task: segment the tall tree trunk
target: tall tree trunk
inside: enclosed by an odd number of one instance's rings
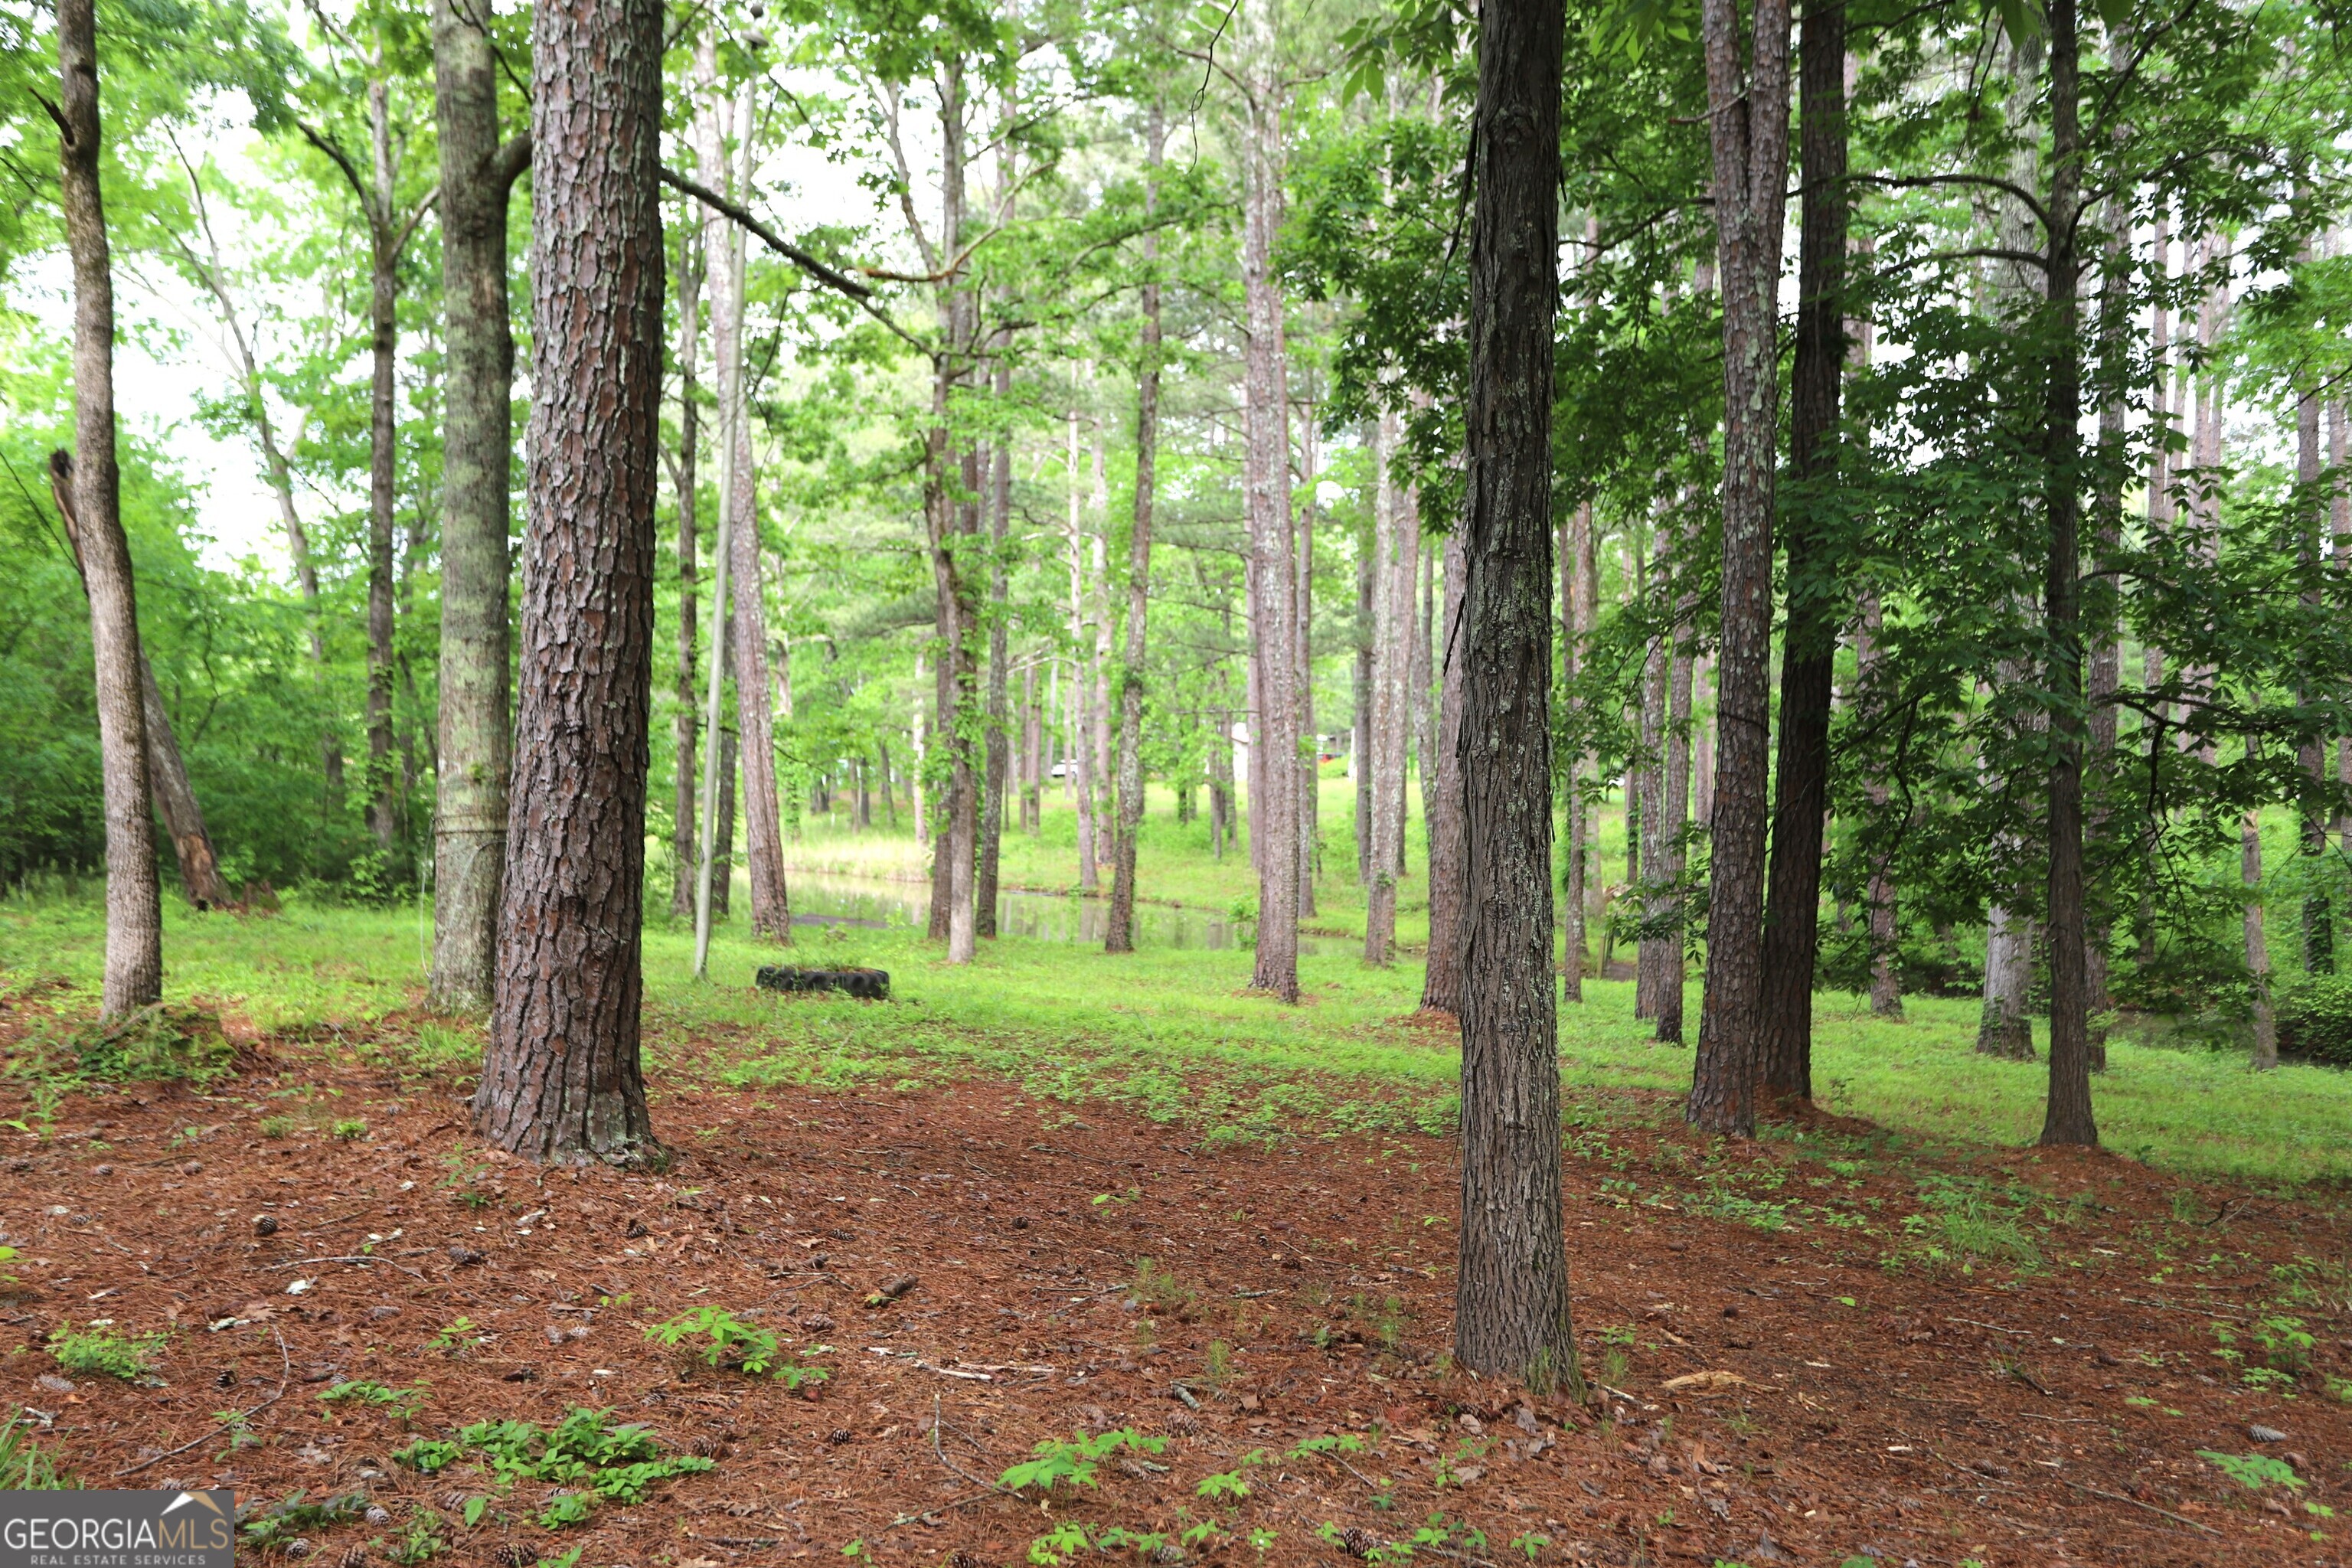
[[[1462,931],[1462,1202],[1455,1336],[1455,1359],[1468,1370],[1522,1382],[1537,1392],[1583,1389],[1570,1323],[1560,1188],[1560,1136],[1551,873],[1550,653],[1552,348],[1558,261],[1559,108],[1565,15],[1559,6],[1522,0],[1489,0],[1482,20],[1472,244],[1464,677],[1459,738],[1466,853]]]
[[[1433,745],[1424,750],[1425,775],[1424,810],[1429,841],[1429,933],[1422,1007],[1458,1016],[1463,1006],[1462,930],[1464,925],[1467,849],[1463,803],[1464,781],[1460,754],[1465,653],[1461,646],[1467,575],[1461,527],[1448,533],[1444,550],[1444,620],[1440,639],[1433,642],[1433,653],[1443,659]]]
[[[2298,482],[2305,496],[2306,519],[2299,532],[2299,568],[2304,583],[2300,599],[2306,612],[2315,616],[2321,604],[2323,530],[2327,520],[2326,501],[2321,493],[2320,408],[2317,395],[2307,387],[2297,395]],[[2332,973],[2336,970],[2331,902],[2324,881],[2314,873],[2301,908],[2304,967],[2307,973]],[[2315,730],[2298,743],[2298,763],[2315,795],[2326,786],[2325,741]],[[2315,807],[2301,813],[2300,852],[2315,865],[2326,847],[2327,818]],[[2308,695],[2298,690],[2299,700]]]
[[[1108,552],[1110,530],[1106,422],[1097,421],[1091,446],[1091,512],[1097,523],[1089,539],[1088,597],[1095,628],[1086,706],[1087,728],[1097,797],[1094,809],[1097,867],[1115,861],[1114,820],[1116,813],[1110,693],[1113,657],[1113,626]]]
[[[1580,752],[1571,758],[1568,771],[1568,861],[1564,881],[1565,964],[1562,994],[1565,1001],[1580,1003],[1589,942],[1587,916],[1591,822],[1585,775],[1588,759]],[[1582,705],[1575,691],[1581,670],[1585,639],[1591,632],[1593,608],[1586,584],[1593,558],[1592,513],[1589,500],[1574,509],[1565,526],[1561,584],[1564,626],[1563,673],[1573,718]]]
[[[405,238],[393,227],[395,174],[393,159],[387,81],[379,75],[368,83],[373,201],[371,215],[371,355],[370,508],[367,559],[368,639],[366,712],[369,756],[368,820],[388,875],[397,845],[399,809],[394,766],[394,562],[397,440],[395,400],[398,329],[399,258]]]
[[[528,135],[500,142],[497,90],[499,62],[479,13],[453,0],[435,0],[433,20],[447,398],[444,426],[433,954],[430,990],[436,1005],[467,1013],[484,1013],[492,1004],[500,897],[505,870],[511,766],[509,580],[513,347],[508,294],[508,205],[512,184],[530,157]]]
[[[61,94],[52,111],[60,131],[60,196],[74,278],[73,367],[75,419],[72,489],[90,618],[106,830],[107,925],[101,997],[101,1016],[114,1019],[161,998],[161,898],[149,812],[150,786],[133,571],[121,517],[113,386],[114,320],[109,238],[100,188],[100,120],[92,0],[60,0],[56,11]]]
[[[1662,877],[1664,861],[1664,729],[1668,683],[1669,636],[1661,630],[1649,638],[1641,678],[1637,728],[1640,757],[1634,769],[1639,835],[1629,832],[1629,847],[1638,841],[1639,876],[1630,891],[1644,932],[1637,942],[1635,1017],[1654,1019],[1658,1016],[1665,942],[1651,931],[1667,916]],[[1664,600],[1667,591],[1663,537],[1658,540],[1660,557],[1634,574],[1654,602]],[[1655,516],[1662,522],[1664,513],[1662,506]]]
[[[1840,400],[1845,366],[1844,303],[1848,216],[1844,0],[1808,0],[1799,46],[1802,173],[1798,323],[1790,390],[1791,467],[1799,493],[1786,515],[1787,592],[1776,795],[1770,834],[1769,887],[1764,929],[1759,1087],[1770,1099],[1810,1102],[1812,994],[1817,962],[1821,874],[1829,770],[1829,736],[1838,629],[1845,611],[1827,516],[1838,503]]]
[[[531,58],[536,175],[532,228],[533,395],[527,495],[530,538],[523,587],[518,755],[490,1040],[475,1102],[475,1131],[491,1144],[535,1159],[638,1157],[654,1145],[640,1068],[642,889],[651,675],[664,250],[659,209],[662,14],[655,0],[551,0],[534,12]]]
[[[138,668],[144,747],[153,805],[173,838],[184,893],[199,911],[230,904],[233,898],[218,869],[217,858],[149,660],[141,649]],[[71,455],[61,450],[50,454],[49,482],[76,567],[89,598],[89,582]]]
[[[988,504],[990,554],[988,663],[984,763],[975,883],[975,931],[978,937],[997,938],[1002,842],[1011,758],[1007,616],[1009,576],[1004,557],[1012,505],[1012,450],[1009,439],[997,441],[991,452]],[[1010,362],[1001,353],[992,376],[993,391],[1001,407],[1009,403],[1013,385]]]
[[[757,498],[757,471],[751,433],[749,368],[745,362],[747,240],[740,230],[727,225],[718,230],[712,307],[716,392],[721,413],[722,503],[730,513],[723,533],[730,557],[728,607],[732,624],[731,656],[752,934],[789,946],[791,939],[789,897],[776,768]],[[725,188],[739,200],[749,200],[755,129],[751,87],[740,89],[732,117],[735,141],[731,175],[721,174]],[[721,144],[706,162],[724,170],[728,153]]]
[[[2341,399],[2328,405],[2329,461],[2332,477],[2330,503],[2333,580],[2340,594],[2352,569],[2352,412]],[[2338,737],[2336,742],[2336,778],[2339,786],[2352,791],[2352,737]],[[2343,853],[2352,857],[2352,812],[2340,816],[2336,828]]]
[[[1870,858],[1865,896],[1871,950],[1870,1003],[1874,1015],[1883,1017],[1903,1017],[1897,949],[1899,933],[1890,853],[1883,851]],[[1869,691],[1883,658],[1883,609],[1874,591],[1864,600],[1860,635],[1857,638],[1857,665],[1861,687]],[[1875,818],[1884,816],[1892,795],[1884,774],[1874,771],[1865,782],[1865,796]]]
[[[1281,110],[1272,0],[1244,0],[1244,47],[1253,73],[1244,139],[1244,231],[1241,258],[1245,301],[1244,479],[1252,591],[1251,640],[1256,684],[1252,753],[1252,847],[1260,881],[1254,986],[1289,1003],[1297,1000],[1297,925],[1300,889],[1299,704],[1294,680],[1297,661],[1296,567],[1292,539],[1284,297],[1272,254],[1281,220]]]
[[[1402,418],[1393,410],[1382,409],[1373,428],[1372,580],[1375,593],[1370,763],[1372,829],[1367,900],[1366,962],[1390,963],[1394,952],[1397,895],[1397,860],[1401,847],[1408,730],[1408,679],[1412,640],[1412,552],[1418,531],[1412,506],[1392,470],[1402,439]]]
[[[2270,1070],[2278,1065],[2278,1052],[2263,894],[2263,868],[2259,810],[2250,810],[2243,815],[2241,825],[2242,881],[2244,891],[2242,927],[2245,960],[2252,994],[2252,1033],[2251,1066],[2256,1070]]]
[[[1754,0],[1749,57],[1744,69],[1738,53],[1742,32],[1737,0],[1702,0],[1702,19],[1723,314],[1725,407],[1721,608],[1718,664],[1718,729],[1706,985],[1688,1120],[1703,1131],[1744,1137],[1753,1135],[1755,1077],[1762,1017],[1763,941],[1774,488],[1777,412],[1777,300],[1788,155],[1790,0]]]
[[[1420,605],[1407,675],[1409,724],[1422,799],[1425,855],[1434,855],[1434,827],[1432,805],[1440,746],[1438,736],[1438,704],[1433,647],[1437,610],[1436,567],[1443,547],[1420,548]]]
[[[679,380],[679,447],[675,469],[677,524],[676,563],[678,585],[678,642],[674,696],[673,918],[690,918],[694,909],[698,849],[697,801],[698,742],[694,694],[698,654],[698,369],[701,289],[705,261],[700,258],[695,226],[690,226],[681,241],[678,336],[673,352]]]
[[[1067,533],[1070,560],[1070,624],[1073,645],[1072,748],[1065,780],[1075,780],[1075,815],[1079,889],[1089,893],[1098,889],[1099,869],[1096,857],[1094,752],[1089,732],[1087,693],[1093,688],[1086,667],[1093,646],[1089,612],[1092,600],[1088,589],[1086,558],[1088,542],[1085,526],[1085,503],[1079,478],[1080,449],[1078,416],[1074,409],[1066,417]]]
[[[1299,742],[1297,782],[1298,912],[1303,918],[1317,915],[1316,879],[1319,866],[1319,744],[1313,697],[1311,636],[1316,463],[1312,406],[1309,403],[1304,421],[1301,470],[1307,495],[1306,503],[1297,508],[1296,584],[1292,619],[1296,638],[1296,662],[1291,674]]]
[[[1118,684],[1118,809],[1113,890],[1105,945],[1108,952],[1133,952],[1138,838],[1144,808],[1144,782],[1140,752],[1158,435],[1161,338],[1158,235],[1150,224],[1156,210],[1157,181],[1165,142],[1164,110],[1155,98],[1148,112],[1145,146],[1144,229],[1141,249],[1146,279],[1142,289],[1133,513],[1128,557],[1128,597],[1123,655]]]
[[[2050,1086],[2042,1143],[2095,1146],[2097,1135],[2091,1105],[2084,858],[2083,783],[2084,672],[2080,619],[2081,563],[2078,457],[2081,397],[2078,329],[2077,219],[2083,154],[2079,121],[2079,37],[2074,0],[2048,0],[2052,154],[2048,287],[2053,351],[2047,370],[2045,502],[2050,535],[2043,610],[2049,653],[2044,678],[2052,700],[2047,821],[2049,845],[2047,909],[2051,996]]]
[[[2100,407],[2095,547],[2103,570],[2089,582],[2097,600],[2085,612],[2096,637],[2090,649],[2085,687],[2090,772],[2104,784],[2112,781],[2116,757],[2119,719],[2114,700],[2122,677],[2118,602],[2113,582],[2104,575],[2104,566],[2121,546],[2127,436],[2131,275],[2129,201],[2118,194],[2108,198],[2103,216],[2108,236],[2103,258],[2098,331],[2101,379],[2107,389]],[[2106,1068],[2106,1016],[2111,1007],[2108,951],[2111,933],[2111,900],[2104,895],[2095,900],[2099,914],[2087,929],[2084,958],[2089,1063],[2094,1073]],[[2108,68],[2118,74],[2129,70],[2132,58],[2130,29],[2110,29]],[[2102,809],[2089,820],[2087,831],[2095,840],[2107,835],[2106,813]]]
[[[1351,672],[1352,715],[1349,772],[1355,787],[1355,835],[1359,886],[1370,892],[1372,867],[1372,754],[1373,652],[1378,636],[1375,555],[1381,547],[1381,525],[1376,518],[1370,521],[1358,550],[1354,655]]]
[[[1692,614],[1696,606],[1678,600],[1669,668],[1664,737],[1661,879],[1669,889],[1662,913],[1669,922],[1658,964],[1654,1037],[1659,1043],[1680,1044],[1684,1038],[1685,979],[1681,889],[1685,864],[1684,833],[1688,819],[1691,783],[1691,711],[1693,693]]]

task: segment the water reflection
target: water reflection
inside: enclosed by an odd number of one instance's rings
[[[928,883],[796,872],[790,879],[794,924],[874,927],[928,924],[929,901]],[[1108,900],[1066,895],[1008,890],[1000,894],[998,921],[1002,933],[1040,941],[1100,944],[1109,921]],[[1227,950],[1249,946],[1250,926],[1202,910],[1139,903],[1136,912],[1136,939],[1139,948]],[[1299,952],[1311,955],[1320,951],[1316,938],[1300,936]]]

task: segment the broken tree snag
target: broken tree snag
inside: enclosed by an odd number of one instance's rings
[[[866,1000],[887,1000],[888,996],[888,973],[870,968],[818,969],[771,964],[758,969],[754,982],[759,988],[786,994],[837,992]]]

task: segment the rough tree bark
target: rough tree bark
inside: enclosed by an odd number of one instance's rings
[[[471,1014],[486,1011],[493,997],[497,922],[506,856],[511,759],[509,583],[513,347],[509,304],[507,221],[509,193],[530,157],[529,136],[499,141],[497,57],[478,13],[451,0],[435,0],[433,20],[447,392],[444,427],[436,793],[435,814],[435,933],[430,990],[437,1005]]]
[[[1832,688],[1839,626],[1845,614],[1827,518],[1838,497],[1840,402],[1846,359],[1844,299],[1848,221],[1844,0],[1808,0],[1799,43],[1802,177],[1796,345],[1790,388],[1791,468],[1800,494],[1785,518],[1787,595],[1776,793],[1770,835],[1769,886],[1764,927],[1759,1087],[1772,1100],[1810,1102],[1812,995],[1816,965]]]
[[[2299,568],[2305,583],[2299,598],[2307,613],[2315,615],[2321,604],[2321,542],[2327,509],[2321,494],[2320,407],[2316,393],[2306,386],[2297,396],[2298,480],[2305,494],[2306,521],[2299,531]],[[2301,908],[2304,966],[2306,973],[2332,973],[2336,970],[2331,901],[2323,880],[2315,874]],[[2315,794],[2326,785],[2325,742],[2316,730],[2300,742],[2297,763]],[[2302,814],[2299,852],[2315,861],[2326,849],[2327,818],[2314,808]]]
[[[2046,830],[2049,841],[2046,902],[2051,985],[2049,1088],[2042,1144],[2095,1145],[2098,1140],[2091,1103],[2084,859],[2083,761],[2084,742],[2084,665],[2080,621],[2081,581],[2079,436],[2082,395],[2078,321],[2078,226],[2083,153],[2079,117],[2079,39],[2074,0],[2049,0],[2051,154],[2049,272],[2051,362],[2046,372],[2045,437],[2047,444],[2045,504],[2050,535],[2043,615],[2049,650],[2044,679],[2052,698]]]
[[[1455,1353],[1464,1368],[1521,1381],[1536,1391],[1583,1391],[1570,1321],[1560,1187],[1560,1139],[1551,866],[1550,678],[1552,337],[1558,289],[1559,107],[1565,14],[1542,0],[1489,0],[1483,15],[1473,161],[1477,175],[1471,239],[1471,387],[1466,411],[1469,468],[1460,757],[1465,856],[1462,925],[1462,1183]]]
[[[1138,838],[1144,808],[1144,782],[1140,756],[1146,640],[1157,455],[1161,337],[1161,289],[1157,275],[1159,250],[1157,231],[1150,226],[1156,208],[1157,179],[1166,141],[1163,106],[1155,99],[1148,112],[1145,143],[1144,230],[1141,249],[1145,279],[1141,297],[1134,505],[1129,550],[1127,618],[1118,687],[1119,710],[1114,879],[1105,949],[1112,952],[1133,952]]]
[[[1447,535],[1444,552],[1444,620],[1433,654],[1442,662],[1433,746],[1424,749],[1424,813],[1429,843],[1429,933],[1422,1007],[1458,1016],[1462,1006],[1463,978],[1460,935],[1464,915],[1465,846],[1463,812],[1463,783],[1458,743],[1462,713],[1464,668],[1461,644],[1466,571],[1460,527]]]
[[[2247,811],[2241,820],[2242,882],[2244,891],[2242,923],[2244,955],[2252,994],[2251,1066],[2257,1071],[2276,1068],[2279,1060],[2262,887],[2263,873],[2259,811]]]
[[[664,248],[658,206],[663,28],[657,0],[545,0],[534,12],[531,63],[535,196],[532,218],[533,384],[521,627],[518,744],[490,1039],[473,1110],[476,1131],[491,1144],[534,1159],[637,1158],[654,1147],[640,1067],[642,891],[652,648]]]
[[[1754,0],[1746,68],[1738,55],[1742,31],[1736,0],[1702,0],[1725,356],[1722,592],[1717,680],[1718,727],[1706,976],[1688,1120],[1704,1131],[1743,1137],[1753,1135],[1755,1070],[1761,1022],[1772,559],[1777,402],[1777,300],[1788,156],[1790,0]]]
[[[1691,803],[1691,718],[1694,674],[1692,647],[1696,634],[1692,622],[1696,603],[1677,597],[1669,664],[1664,733],[1661,881],[1670,889],[1663,911],[1670,921],[1658,963],[1654,1037],[1659,1043],[1680,1044],[1684,1041],[1685,982],[1684,921],[1680,914],[1681,889],[1686,859],[1684,837]]]
[[[1563,1000],[1580,1003],[1589,944],[1587,912],[1590,851],[1590,813],[1585,793],[1587,759],[1580,753],[1571,759],[1568,773],[1568,862],[1564,878],[1566,954],[1562,992]],[[1591,507],[1587,501],[1575,508],[1566,526],[1561,577],[1565,637],[1563,669],[1572,710],[1581,704],[1574,690],[1580,673],[1584,641],[1592,629],[1593,605],[1587,582],[1594,566]]]
[[[219,871],[217,858],[149,660],[142,647],[138,663],[145,749],[153,805],[173,838],[184,893],[199,911],[226,905],[233,898]],[[70,454],[58,449],[49,458],[49,480],[70,552],[88,597],[89,586]]]
[[[161,900],[149,809],[150,786],[132,564],[121,519],[113,376],[114,321],[110,243],[101,194],[100,94],[93,0],[60,0],[56,12],[61,91],[57,104],[47,106],[59,129],[60,195],[74,283],[73,372],[75,418],[72,488],[90,617],[106,830],[107,923],[100,1016],[112,1019],[161,998]]]
[[[1260,876],[1254,987],[1292,1003],[1297,999],[1297,920],[1299,906],[1298,705],[1293,681],[1297,643],[1283,292],[1272,255],[1281,219],[1281,96],[1271,0],[1244,0],[1243,17],[1251,71],[1244,142],[1244,226],[1242,265],[1245,299],[1244,480],[1249,551],[1252,662],[1256,685],[1252,742],[1252,853]]]

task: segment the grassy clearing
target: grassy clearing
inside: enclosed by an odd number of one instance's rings
[[[1284,1009],[1247,992],[1251,954],[1193,949],[1113,958],[1090,946],[1008,939],[987,946],[971,969],[950,968],[911,931],[835,928],[803,935],[806,958],[888,968],[898,1003],[882,1008],[824,996],[782,1002],[750,989],[751,972],[774,951],[748,940],[739,921],[716,938],[711,987],[691,982],[689,932],[660,924],[647,930],[649,1061],[657,1091],[664,1074],[753,1088],[791,1083],[949,1083],[975,1074],[1016,1080],[1033,1094],[1074,1104],[1107,1098],[1223,1141],[1259,1141],[1319,1128],[1440,1131],[1453,1124],[1458,1058],[1449,1033],[1413,1022],[1422,975],[1417,959],[1378,971],[1343,950],[1301,958],[1304,1005]],[[2352,1074],[2299,1065],[2256,1076],[2235,1056],[2118,1042],[2094,1092],[2108,1147],[2182,1174],[2281,1186],[2352,1177]],[[273,919],[223,918],[167,907],[168,994],[245,1016],[264,1031],[355,1032],[418,1003],[429,931],[419,910],[327,907],[295,898]],[[1849,996],[1819,997],[1815,1080],[1824,1108],[1937,1143],[2024,1145],[2039,1131],[2046,1069],[1974,1055],[1974,1002],[1912,997],[1906,1022],[1876,1020]],[[1572,1117],[1585,1123],[1670,1117],[1689,1072],[1688,1050],[1650,1044],[1625,983],[1588,982],[1586,1005],[1562,1016],[1563,1073]],[[0,903],[0,996],[53,984],[94,1000],[103,947],[98,906],[53,899]],[[1251,886],[1245,858],[1208,860],[1203,825],[1178,830],[1162,805],[1160,854],[1183,875],[1148,876],[1218,908]],[[803,857],[841,871],[912,870],[912,845],[903,836],[813,833]],[[406,1064],[463,1070],[479,1053],[479,1032],[464,1022],[424,1019],[396,1031]],[[1007,880],[1050,886],[1036,869],[1067,863],[1067,813],[1049,810],[1044,842],[1008,837]],[[1360,929],[1361,903],[1344,874],[1328,879],[1320,925]],[[1347,846],[1345,780],[1328,782],[1327,839]]]

